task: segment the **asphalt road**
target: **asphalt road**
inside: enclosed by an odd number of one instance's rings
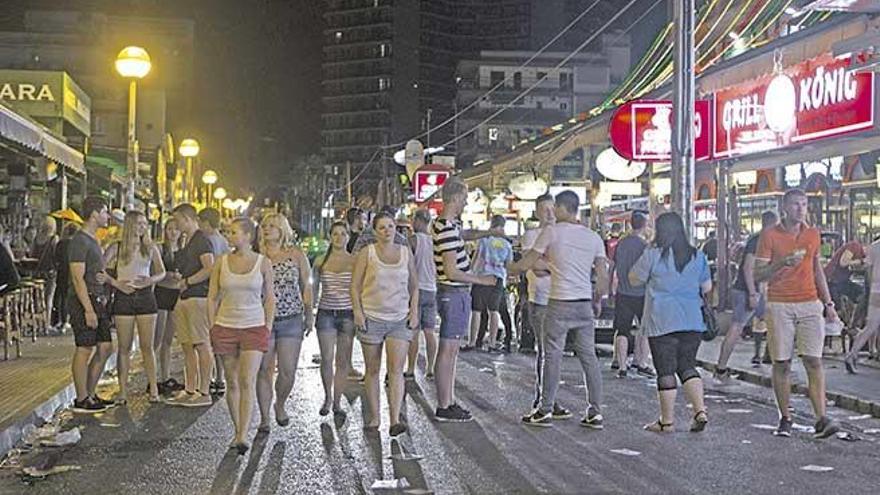
[[[346,392],[347,422],[338,425],[317,415],[323,397],[317,368],[310,360],[318,345],[312,336],[304,346],[294,395],[286,405],[293,422],[286,428],[274,427],[270,435],[254,442],[251,450],[242,458],[227,450],[232,433],[224,401],[199,411],[147,404],[144,396],[136,396],[127,408],[117,408],[97,417],[76,417],[67,425],[83,427],[82,442],[65,449],[40,448],[22,458],[24,464],[79,465],[81,471],[55,475],[26,486],[15,469],[0,470],[0,493],[67,494],[126,493],[130,494],[277,493],[293,494],[354,493],[472,493],[476,494],[583,493],[875,493],[880,473],[880,422],[836,409],[832,413],[862,440],[854,442],[832,439],[819,441],[803,430],[790,439],[773,438],[769,430],[777,421],[768,390],[744,383],[707,391],[710,425],[702,435],[686,432],[691,415],[680,400],[677,433],[661,436],[643,431],[640,426],[656,418],[657,408],[653,382],[644,378],[614,379],[604,358],[606,430],[594,431],[578,426],[579,416],[547,428],[526,427],[518,419],[531,403],[533,356],[468,353],[459,364],[458,398],[477,418],[469,424],[438,424],[430,414],[435,403],[433,384],[417,376],[422,389],[411,383],[405,403],[411,433],[400,442],[388,440],[386,415],[378,435],[363,431],[363,387],[353,383]],[[559,399],[569,408],[583,412],[585,395],[576,360],[567,357]],[[410,487],[408,491],[373,489],[376,480],[390,481],[405,477]],[[798,413],[808,413],[808,404],[803,396],[794,401]],[[800,414],[799,424],[812,425],[812,419]]]

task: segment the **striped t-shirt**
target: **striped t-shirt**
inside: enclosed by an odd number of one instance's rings
[[[442,218],[438,218],[433,222],[432,229],[434,260],[437,272],[437,280],[438,284],[454,286],[466,286],[470,284],[450,281],[445,272],[443,264],[443,254],[447,252],[456,252],[456,264],[459,270],[465,272],[469,272],[471,267],[470,262],[470,258],[465,248],[465,245],[461,235],[461,224],[457,221],[452,221]]]

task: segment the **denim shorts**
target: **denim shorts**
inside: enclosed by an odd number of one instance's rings
[[[763,319],[766,305],[764,295],[760,295],[757,307],[753,310],[748,307],[748,295],[746,291],[733,288],[732,293],[733,305],[734,309],[733,322],[741,324],[744,326],[750,324],[753,318]]]
[[[375,345],[380,344],[389,338],[402,340],[409,342],[416,332],[408,327],[408,319],[404,319],[400,321],[390,322],[379,321],[367,318],[366,327],[358,332],[357,336],[362,344],[370,344]]]
[[[437,301],[438,310],[441,320],[439,335],[441,339],[459,340],[468,336],[469,332],[471,309],[471,296],[469,287],[448,287],[438,284]]]
[[[272,338],[277,339],[284,339],[286,338],[302,340],[304,336],[304,322],[302,314],[296,314],[282,319],[276,318],[274,321],[272,331]]]
[[[436,292],[419,289],[419,313],[420,329],[425,330],[432,330],[436,329],[437,311],[437,301]]]
[[[320,333],[327,332],[334,332],[353,337],[354,335],[354,322],[352,310],[331,310],[319,309],[316,319],[316,332]]]

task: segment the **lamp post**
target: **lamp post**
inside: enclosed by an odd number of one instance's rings
[[[213,192],[212,196],[217,202],[217,206],[219,210],[222,206],[223,200],[227,198],[227,191],[222,187],[217,187]]]
[[[179,154],[186,159],[186,168],[183,179],[184,202],[192,202],[191,193],[193,189],[194,183],[192,176],[193,172],[193,164],[194,158],[200,153],[200,147],[198,141],[192,138],[187,138],[182,140],[179,149]]]
[[[151,61],[149,55],[143,48],[135,46],[129,46],[120,51],[115,62],[115,68],[120,75],[130,80],[129,89],[127,149],[127,162],[129,177],[126,200],[129,208],[133,208],[135,201],[135,189],[138,176],[138,147],[136,139],[136,110],[137,80],[146,76],[151,69]]]
[[[202,181],[205,185],[205,201],[207,207],[211,206],[212,190],[212,186],[217,182],[219,178],[216,172],[209,169],[204,172],[202,176]]]

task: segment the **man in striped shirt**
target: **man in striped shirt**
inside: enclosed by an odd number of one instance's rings
[[[492,275],[479,276],[472,273],[470,259],[465,247],[465,241],[485,237],[487,233],[462,231],[460,217],[467,202],[467,186],[459,178],[449,178],[443,186],[441,193],[444,204],[443,214],[433,222],[432,231],[435,264],[437,271],[437,306],[441,318],[439,347],[435,365],[435,377],[438,403],[435,416],[439,422],[467,422],[473,419],[470,413],[455,402],[454,390],[456,362],[461,339],[468,335],[471,306],[470,286],[474,284],[493,286],[496,280]]]

